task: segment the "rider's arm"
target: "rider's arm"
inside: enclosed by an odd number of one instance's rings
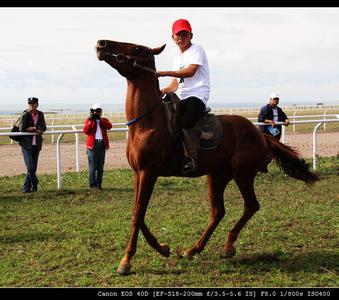
[[[157,73],[158,77],[163,77],[167,76],[171,77],[175,77],[170,83],[167,87],[161,90],[162,94],[169,94],[167,93],[175,92],[178,88],[178,82],[176,78],[186,78],[194,76],[195,73],[199,66],[200,65],[191,64],[184,68],[179,70],[173,71],[158,71]]]
[[[157,73],[158,77],[163,77],[168,76],[178,78],[186,78],[194,76],[195,73],[199,66],[200,65],[191,64],[184,68],[179,70],[173,71],[158,71]]]

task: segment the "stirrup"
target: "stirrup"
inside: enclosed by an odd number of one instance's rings
[[[196,162],[195,164],[192,158],[190,158],[185,164],[183,168],[183,174],[189,174],[193,173],[197,171],[197,167]]]

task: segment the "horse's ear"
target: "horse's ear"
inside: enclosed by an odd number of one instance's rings
[[[164,49],[166,45],[165,43],[163,46],[156,48],[151,49],[151,52],[154,54],[152,55],[157,55],[161,53]]]

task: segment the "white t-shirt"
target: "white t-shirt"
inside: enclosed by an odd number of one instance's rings
[[[100,125],[100,120],[96,120],[97,126],[95,137],[95,139],[101,139],[99,140],[103,139],[103,138]]]
[[[188,66],[192,64],[199,65],[193,77],[185,78],[177,78],[179,85],[176,93],[180,100],[182,100],[192,96],[196,97],[202,100],[206,106],[209,98],[210,85],[209,74],[209,68],[206,54],[204,50],[201,46],[192,43],[192,44],[187,50],[182,53],[181,52],[174,57],[173,65],[173,69],[176,70],[181,69]]]
[[[274,117],[273,120],[274,122],[278,122],[278,112],[277,108],[274,108],[272,109]]]

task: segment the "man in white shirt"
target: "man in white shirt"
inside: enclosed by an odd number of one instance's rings
[[[200,131],[193,128],[202,115],[206,107],[209,96],[210,86],[208,61],[205,51],[201,46],[191,42],[193,35],[190,23],[184,19],[179,19],[174,22],[172,26],[172,38],[181,51],[174,57],[173,66],[173,71],[157,71],[158,77],[166,77],[164,76],[174,77],[171,81],[169,85],[161,90],[162,94],[176,93],[180,100],[180,110],[182,117],[182,125],[184,137],[184,145],[186,160],[183,172],[188,175],[197,171],[197,156]]]

